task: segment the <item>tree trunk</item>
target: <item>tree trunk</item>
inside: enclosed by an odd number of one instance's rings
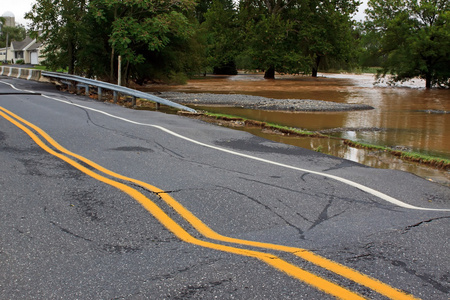
[[[129,78],[129,68],[130,64],[129,61],[127,61],[125,69],[125,73],[124,77],[125,79],[125,83],[122,85],[125,86],[127,87],[128,86]]]
[[[312,77],[317,77],[318,73],[319,65],[321,60],[321,56],[317,56],[316,59],[315,64],[312,69]]]
[[[110,70],[109,81],[112,82],[114,81],[115,65],[114,66],[115,51],[114,47],[112,47],[110,57]]]
[[[265,71],[264,78],[267,79],[275,79],[275,69],[272,65],[270,68]]]
[[[426,89],[431,89],[431,84],[432,78],[431,74],[427,73],[426,76]]]
[[[74,74],[75,57],[74,50],[74,44],[71,39],[70,41],[69,39],[68,46],[68,74]]]
[[[115,78],[115,67],[114,63],[115,55],[115,49],[113,45],[111,50],[110,65],[110,77],[109,75],[110,82],[113,82]],[[117,18],[117,6],[114,6],[114,22]],[[119,78],[119,76],[121,75],[117,74]]]

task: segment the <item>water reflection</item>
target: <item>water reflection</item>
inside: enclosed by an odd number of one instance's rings
[[[262,121],[293,127],[317,131],[340,128],[334,136],[372,144],[396,147],[450,159],[450,114],[444,112],[450,112],[450,89],[438,89],[426,90],[421,88],[425,84],[420,80],[415,80],[393,87],[384,82],[374,85],[374,75],[327,74],[317,78],[298,76],[279,76],[277,80],[264,80],[262,75],[243,74],[235,76],[216,76],[193,80],[182,86],[149,86],[146,91],[166,91],[195,92],[256,95],[277,99],[310,99],[349,103],[359,103],[373,106],[375,110],[348,112],[281,112],[263,111],[226,107],[208,107],[207,110],[241,116]],[[378,167],[387,167],[382,158],[365,162],[361,161],[371,156],[361,150],[351,149],[340,149],[332,140],[329,145],[320,145],[330,153],[335,153],[339,156]],[[313,149],[318,147],[304,144],[319,144],[325,142],[324,141],[294,142],[299,146]],[[355,131],[355,128],[364,128],[372,130]],[[397,168],[401,169],[402,162],[399,162]],[[398,164],[390,161],[388,164]]]
[[[450,114],[442,115],[425,113],[414,111],[392,111],[381,109],[368,111],[344,112],[303,112],[299,113],[252,110],[248,109],[225,107],[206,107],[198,106],[199,109],[229,114],[291,127],[316,131],[341,128],[340,132],[328,134],[335,136],[377,145],[382,145],[410,150],[426,154],[435,155],[445,158],[450,158]],[[356,132],[350,129],[356,128],[369,129]]]

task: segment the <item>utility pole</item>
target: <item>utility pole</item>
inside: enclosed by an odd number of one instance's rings
[[[5,60],[7,64],[8,62],[8,50],[9,36],[9,32],[7,32],[6,35],[6,47]]]
[[[0,36],[3,36],[3,22],[1,18],[0,21]]]

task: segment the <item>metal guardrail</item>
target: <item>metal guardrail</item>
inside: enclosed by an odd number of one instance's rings
[[[93,86],[98,88],[98,95],[100,100],[102,96],[102,89],[112,90],[114,94],[114,100],[116,103],[119,92],[121,94],[128,95],[133,97],[133,105],[135,105],[136,98],[140,98],[148,100],[155,102],[159,106],[160,104],[195,113],[197,112],[196,110],[180,104],[146,93],[129,88],[109,83],[86,78],[78,76],[61,73],[42,71],[41,75],[46,77],[55,78],[65,81],[64,83],[69,84],[73,84],[70,82],[78,82],[74,85],[79,89],[84,86],[87,96],[89,93],[89,87]]]

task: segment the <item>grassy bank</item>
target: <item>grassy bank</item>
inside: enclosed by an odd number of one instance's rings
[[[380,150],[391,154],[402,159],[422,164],[427,165],[446,170],[450,170],[450,160],[448,159],[437,157],[427,155],[414,152],[402,151],[383,146],[374,145],[370,144],[362,143],[349,140],[344,140],[344,144],[348,145],[348,146],[361,149],[376,150]]]
[[[443,170],[450,170],[450,160],[438,157],[430,156],[418,153],[398,150],[383,146],[368,144],[331,136],[317,132],[265,122],[250,119],[238,116],[218,113],[205,112],[201,113],[191,113],[178,110],[178,114],[229,127],[249,127],[258,128],[274,135],[283,135],[291,137],[298,137],[319,138],[339,140],[346,146],[361,149],[374,150],[390,154],[403,160],[413,162]],[[154,110],[155,106],[153,102],[141,99],[137,99],[137,105],[136,109],[147,109]],[[131,101],[126,101],[124,97],[118,104],[131,108]],[[323,147],[320,146],[312,150],[323,152]],[[167,113],[175,113],[175,111],[169,108]],[[112,101],[112,94],[109,99]]]
[[[50,71],[54,72],[67,73],[68,71],[67,67],[66,69],[60,69],[62,68],[55,70],[57,71],[49,70],[46,66],[40,65],[36,65],[32,68],[43,71]]]
[[[327,137],[322,134],[310,131],[280,125],[272,123],[263,122],[249,119],[241,117],[224,114],[216,113],[204,112],[203,114],[208,117],[218,120],[227,121],[233,122],[233,121],[237,122],[241,122],[247,126],[251,126],[274,130],[284,134],[308,137]]]
[[[195,117],[200,118],[206,121],[212,122],[231,127],[243,126],[252,127],[258,127],[262,129],[268,130],[273,134],[281,134],[296,137],[294,136],[317,138],[329,138],[341,140],[344,145],[355,148],[379,151],[387,153],[406,161],[409,161],[445,170],[450,170],[450,160],[443,158],[426,155],[418,153],[393,149],[388,147],[358,142],[346,139],[338,138],[311,131],[304,130],[280,125],[276,124],[258,121],[231,115],[216,113],[204,112],[201,114],[191,114],[191,117]],[[314,150],[321,152],[315,148]]]

